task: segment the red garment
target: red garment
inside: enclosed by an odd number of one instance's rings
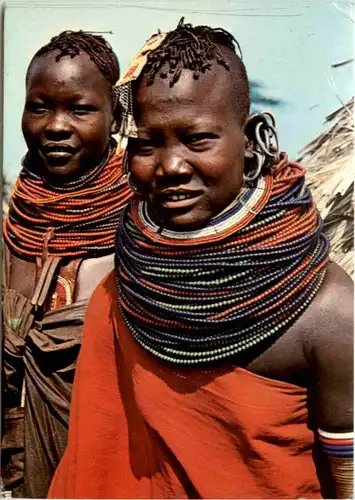
[[[240,368],[227,365],[211,369],[178,367],[165,364],[142,349],[134,340],[125,325],[118,309],[115,276],[111,272],[96,290],[89,304],[84,331],[84,338],[76,374],[70,420],[69,445],[52,483],[49,494],[51,498],[297,498],[320,498],[320,488],[312,458],[313,433],[307,428],[306,390],[294,385],[265,378]]]

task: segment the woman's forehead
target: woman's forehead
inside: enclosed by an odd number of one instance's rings
[[[84,51],[73,58],[69,56],[63,56],[57,62],[56,57],[59,51],[52,51],[35,58],[32,62],[27,73],[26,83],[27,87],[48,81],[54,80],[58,82],[66,83],[72,81],[79,80],[83,82],[87,80],[97,79],[99,82],[105,79],[96,65]]]
[[[232,91],[230,77],[225,69],[214,65],[212,69],[203,74],[200,74],[198,78],[194,78],[193,72],[189,70],[183,70],[178,81],[171,86],[169,80],[160,76],[159,73],[155,78],[153,84],[147,86],[144,77],[142,80],[136,93],[135,98],[136,102],[140,104],[144,103],[161,102],[173,103],[178,102],[198,104],[207,100],[224,101],[226,96]]]
[[[219,67],[213,71],[209,71],[195,79],[192,72],[188,70],[183,71],[178,81],[171,87],[168,80],[157,75],[152,85],[147,86],[143,79],[135,96],[135,113],[138,120],[142,118],[147,122],[153,120],[160,119],[163,115],[168,122],[180,114],[182,119],[187,116],[196,121],[203,117],[210,121],[215,116],[219,121],[224,116],[236,113],[235,99],[230,76],[225,68]]]

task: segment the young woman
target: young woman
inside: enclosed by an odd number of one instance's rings
[[[50,488],[50,498],[318,498],[349,498],[352,494],[353,299],[351,279],[328,258],[329,246],[322,232],[322,223],[304,179],[304,169],[278,150],[274,125],[267,114],[249,116],[248,78],[243,63],[236,53],[233,37],[223,30],[180,24],[177,29],[149,40],[154,50],[145,47],[128,74],[137,78],[135,82],[121,82],[133,91],[133,113],[138,130],[128,130],[128,170],[137,193],[125,211],[118,229],[115,270],[96,288],[88,307],[83,344],[75,384],[68,447]]]
[[[94,288],[113,267],[114,237],[120,213],[131,195],[121,164],[121,157],[116,155],[116,143],[112,136],[117,130],[115,119],[117,96],[113,87],[119,77],[118,60],[111,47],[102,37],[83,32],[66,31],[55,37],[35,54],[29,65],[26,76],[26,96],[22,120],[22,129],[28,149],[11,197],[9,213],[4,222],[3,324],[4,328],[4,389],[3,406],[5,411],[2,447],[2,475],[5,486],[15,496],[45,498],[52,475],[66,447],[71,392],[77,356],[81,345],[82,328],[87,302]]]

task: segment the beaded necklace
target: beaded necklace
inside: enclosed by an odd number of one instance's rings
[[[282,155],[281,161],[274,169],[259,177],[254,186],[244,187],[234,202],[202,229],[181,233],[159,229],[149,217],[146,203],[135,198],[123,213],[117,235],[116,254],[116,272],[120,307],[125,321],[135,340],[147,351],[167,362],[190,365],[207,363],[229,358],[246,351],[262,341],[276,336],[299,317],[310,303],[322,285],[328,260],[329,244],[322,232],[322,222],[305,182],[303,166],[287,161],[286,155]]]
[[[4,219],[3,228],[4,237],[11,251],[24,259],[33,260],[43,255],[44,248],[47,254],[65,257],[83,257],[110,254],[114,249],[115,235],[120,212],[133,194],[126,183],[126,177],[122,169],[122,155],[116,156],[116,142],[111,139],[107,154],[102,163],[76,180],[61,186],[53,186],[35,173],[28,160],[24,162],[23,167],[17,180],[10,200],[9,213]]]

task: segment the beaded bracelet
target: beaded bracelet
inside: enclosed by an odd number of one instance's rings
[[[328,456],[336,491],[337,498],[354,498],[353,469],[353,442],[354,432],[338,433],[331,433],[318,429],[318,433],[321,445],[323,450]]]
[[[354,432],[340,433],[332,433],[328,432],[318,429],[319,438],[322,446],[323,451],[329,456],[338,457],[353,457],[353,450]]]

